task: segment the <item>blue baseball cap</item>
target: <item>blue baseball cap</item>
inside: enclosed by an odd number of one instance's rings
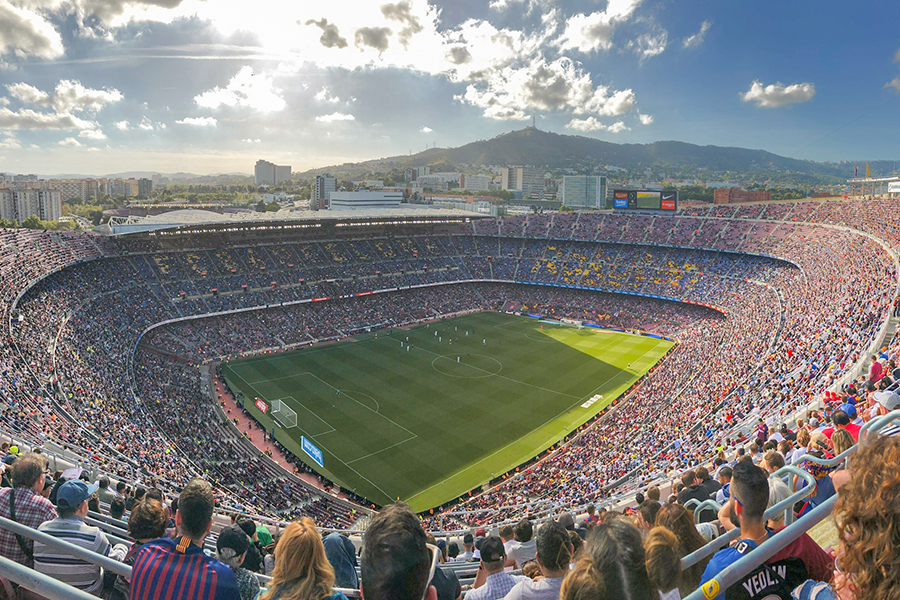
[[[57,507],[63,510],[69,510],[76,509],[96,491],[100,487],[96,484],[89,485],[78,479],[68,481],[61,485],[57,492]]]
[[[840,406],[840,410],[844,411],[848,416],[851,420],[857,418],[857,411],[855,405],[850,403],[845,403]]]

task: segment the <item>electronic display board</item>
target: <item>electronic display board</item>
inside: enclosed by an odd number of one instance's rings
[[[663,190],[665,191],[653,190],[614,190],[613,195],[614,200],[613,205],[614,209],[625,210],[658,210],[670,212],[675,212],[677,209],[677,191]]]

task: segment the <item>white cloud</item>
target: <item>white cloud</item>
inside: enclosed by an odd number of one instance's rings
[[[262,141],[259,139],[255,139],[245,138],[247,139],[242,139],[242,142],[254,144],[255,143],[259,143]]]
[[[218,121],[212,117],[186,117],[175,122],[179,124],[201,127],[213,127],[217,125]]]
[[[31,109],[21,109],[17,111],[13,111],[3,106],[0,110],[0,129],[14,129],[53,130],[90,129],[95,128],[98,124],[84,120],[70,114],[61,114],[37,112]]]
[[[0,0],[0,57],[10,53],[20,56],[30,55],[46,59],[54,59],[63,55],[64,49],[61,36],[51,24],[41,15],[28,9],[15,6],[7,0]]]
[[[618,133],[624,131],[630,130],[623,121],[618,121],[610,125],[604,124],[592,116],[585,119],[573,119],[565,125],[566,128],[584,132],[601,131],[607,131],[611,133]]]
[[[816,93],[814,84],[808,82],[786,85],[779,82],[765,86],[758,80],[754,80],[749,90],[741,95],[742,102],[755,102],[757,107],[772,108],[784,106],[789,104],[806,102],[812,99]]]
[[[70,147],[81,147],[82,145],[78,140],[73,137],[70,137],[58,142],[59,146]]]
[[[25,104],[29,104],[45,106],[49,106],[50,102],[50,95],[47,93],[29,84],[22,82],[18,83],[5,85],[11,96],[19,100]]]
[[[589,53],[600,49],[607,50],[613,46],[613,35],[617,25],[628,20],[642,0],[609,0],[606,9],[589,14],[577,14],[570,17],[566,22],[565,30],[558,43],[562,50],[577,49],[582,52]]]
[[[649,33],[640,35],[626,44],[626,48],[635,52],[642,63],[650,58],[660,55],[665,51],[668,39],[668,34],[665,30],[661,30],[654,33]]]
[[[890,82],[886,83],[884,87],[889,87],[893,88],[898,92],[900,92],[900,77],[893,78]]]
[[[13,150],[21,148],[21,144],[17,138],[11,136],[7,136],[4,140],[0,141],[0,150]]]
[[[584,71],[581,65],[566,58],[562,58],[550,63],[537,59],[526,67],[503,69],[491,74],[487,80],[469,85],[465,93],[455,98],[460,101],[483,109],[484,117],[502,120],[526,120],[530,113],[539,110],[547,110],[606,116],[621,116],[634,108],[636,100],[632,90],[611,90],[604,86],[593,86],[590,74]]]
[[[429,127],[425,126],[423,126],[420,130],[421,133],[429,133],[433,132],[433,129]]]
[[[163,130],[167,129],[166,123],[155,122],[150,119],[146,116],[143,116],[141,121],[137,127],[142,130],[146,131]]]
[[[114,126],[118,129],[122,131],[126,131],[130,129],[131,129],[131,127],[130,123],[126,120],[122,120],[114,123]]]
[[[81,131],[78,137],[83,138],[95,140],[99,140],[106,139],[106,135],[102,131],[98,129],[87,129]]]
[[[314,119],[318,122],[329,123],[339,121],[355,121],[355,116],[351,114],[348,114],[337,112],[331,114],[318,116]]]
[[[85,88],[79,81],[67,80],[61,80],[56,87],[51,102],[53,107],[60,112],[67,112],[74,111],[78,112],[85,111],[95,112],[101,110],[105,105],[121,101],[124,97],[122,93],[116,89],[97,89]]]
[[[193,98],[197,105],[205,108],[216,109],[223,106],[248,108],[260,112],[274,112],[283,110],[286,106],[285,100],[279,95],[279,91],[274,86],[272,76],[262,73],[254,73],[252,66],[245,66],[240,69],[224,88],[216,87]]]
[[[703,42],[707,33],[711,26],[711,22],[707,20],[704,20],[701,25],[700,30],[696,33],[685,38],[682,43],[683,48],[687,49],[699,47]]]
[[[638,117],[642,125],[649,125],[653,123],[654,121],[654,117],[650,115],[644,114],[638,114]]]
[[[331,96],[328,87],[323,87],[314,97],[314,99],[321,101],[332,103],[339,103],[341,98],[337,97]]]

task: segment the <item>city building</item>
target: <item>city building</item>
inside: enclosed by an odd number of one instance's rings
[[[528,166],[514,166],[501,168],[501,189],[506,190],[513,191],[517,190],[522,192],[524,198],[542,198],[544,190],[544,176],[539,169]]]
[[[62,204],[61,193],[45,183],[26,182],[16,182],[12,184],[6,184],[0,185],[0,218],[20,223],[29,217],[34,216],[46,221],[56,221],[62,217]]]
[[[374,208],[395,207],[400,205],[403,199],[403,192],[395,191],[367,191],[343,192],[330,192],[329,208],[333,209]]]
[[[310,207],[311,210],[320,210],[327,209],[329,200],[331,194],[336,191],[336,179],[326,174],[316,176],[311,198]]]
[[[771,201],[771,193],[767,191],[752,191],[744,190],[740,188],[733,187],[731,188],[723,188],[715,189],[714,194],[714,204],[726,204],[740,202],[767,202]]]
[[[255,166],[255,181],[256,185],[277,185],[281,183],[290,181],[291,177],[291,166],[286,166],[276,165],[264,160],[258,160]]]
[[[491,176],[479,175],[466,175],[464,174],[460,176],[459,183],[459,188],[471,191],[481,191],[481,192],[490,190],[491,180]]]
[[[605,208],[607,192],[607,178],[603,176],[574,176],[564,176],[556,197],[561,200],[563,206],[583,208]]]
[[[152,180],[146,178],[142,178],[138,180],[138,196],[142,198],[148,198],[152,195],[153,184]]]

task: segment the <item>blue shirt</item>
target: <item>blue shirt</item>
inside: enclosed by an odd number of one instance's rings
[[[737,549],[729,546],[718,551],[710,560],[705,569],[701,578],[701,586],[716,576],[724,569],[739,560],[743,555]],[[753,549],[759,546],[752,540],[741,540]],[[723,591],[711,600],[725,600],[725,591]]]
[[[169,538],[161,538],[147,543],[142,546],[134,561],[130,591],[130,600],[154,600],[164,598],[168,600],[241,600],[236,576],[228,566],[205,554],[201,548],[183,537],[177,542]]]

